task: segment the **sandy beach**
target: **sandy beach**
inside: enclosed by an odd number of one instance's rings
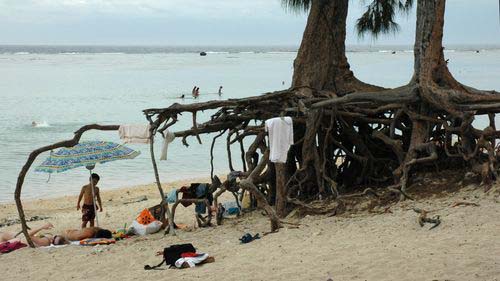
[[[192,229],[194,225],[194,207],[178,208],[176,221],[190,225],[190,231],[179,231],[177,236],[165,236],[161,233],[119,241],[115,245],[90,247],[68,246],[61,248],[51,248],[23,249],[0,256],[0,268],[3,280],[158,280],[166,279],[183,280],[324,280],[330,278],[334,280],[500,280],[500,209],[498,185],[486,194],[482,188],[470,184],[453,193],[434,195],[412,201],[407,201],[394,204],[385,212],[375,213],[371,212],[349,213],[338,216],[307,216],[301,219],[290,218],[286,220],[301,224],[297,229],[288,224],[277,233],[267,235],[248,244],[240,244],[238,238],[247,232],[262,233],[269,231],[268,219],[258,211],[247,214],[240,218],[226,220],[223,226]],[[104,210],[100,215],[101,226],[115,229],[131,222],[142,209],[156,204],[158,200],[157,190],[153,184],[102,192]],[[76,196],[24,202],[27,218],[35,215],[51,217],[47,220],[55,225],[54,233],[67,228],[79,228],[81,214],[76,209]],[[143,271],[146,264],[154,265],[162,260],[154,254],[170,244],[190,242],[201,252],[205,252],[215,257],[216,262],[185,270],[170,269]],[[431,210],[430,215],[440,215],[443,223],[436,228],[429,231],[430,225],[419,227],[413,207]],[[17,217],[15,206],[11,204],[0,205],[0,220]],[[17,225],[0,228],[0,231],[16,231],[21,227]],[[174,182],[164,185],[165,190],[181,185],[185,182]],[[452,206],[457,202],[475,203],[480,206]],[[149,200],[128,204],[124,204],[146,195]],[[44,221],[30,222],[31,227],[41,225]]]
[[[0,281],[189,280],[220,281],[250,280],[395,281],[500,281],[500,18],[500,1],[402,0],[398,1],[300,0],[214,1],[102,0],[0,1],[0,179]],[[176,229],[139,236],[162,224],[146,210],[164,203],[171,191],[185,200],[174,200]],[[20,193],[23,204],[21,215],[31,231],[23,237],[17,205]],[[103,229],[81,227],[94,220],[96,199],[99,203],[97,226]],[[239,214],[221,218],[222,206]],[[209,223],[198,215],[207,211],[215,218]]]

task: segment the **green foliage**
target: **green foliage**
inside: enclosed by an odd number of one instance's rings
[[[387,33],[395,32],[399,30],[399,26],[395,21],[396,12],[409,12],[413,4],[414,0],[374,0],[365,8],[367,9],[363,15],[357,21],[356,27],[359,35],[361,36],[366,33],[370,33],[375,37],[382,33],[386,34]]]
[[[298,13],[303,12],[307,12],[309,9],[313,0],[281,0],[282,5],[285,9],[285,10],[297,12]]]
[[[399,31],[399,25],[395,22],[395,18],[398,12],[408,13],[412,6],[413,6],[414,0],[372,0],[370,4],[366,6],[366,11],[357,21],[356,27],[359,35],[361,36],[367,33],[371,33],[375,37],[382,33],[389,33]],[[317,1],[322,5],[329,3],[331,1],[337,1],[335,0],[281,0],[282,5],[286,10],[299,13],[309,11],[313,1]]]

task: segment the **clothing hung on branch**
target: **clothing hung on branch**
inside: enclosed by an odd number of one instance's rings
[[[168,147],[171,142],[175,139],[175,134],[167,130],[163,133],[163,142],[162,149],[161,153],[160,160],[167,160]]]
[[[209,184],[205,183],[203,184],[199,184],[196,188],[196,196],[199,200],[204,198],[208,199],[210,205],[211,205],[213,201],[213,197],[212,193],[209,192]],[[195,212],[198,214],[205,214],[206,212],[206,207],[207,207],[205,202],[198,202],[197,204],[196,202]]]
[[[291,117],[276,117],[265,121],[265,130],[268,132],[269,138],[270,155],[269,157],[271,162],[276,163],[286,163],[288,151],[290,147],[294,143],[293,134],[293,122]]]
[[[118,132],[119,132],[119,136],[124,142],[125,143],[138,143],[149,144],[150,140],[150,125],[136,124],[127,124],[123,125],[120,125]]]
[[[189,187],[185,186],[182,187],[178,190],[183,194],[182,199],[208,199],[210,206],[213,202],[213,194],[209,190],[209,183],[192,183]],[[206,204],[203,202],[195,203],[196,207],[195,208],[195,212],[199,214],[204,214],[206,211]],[[189,207],[192,203],[190,202],[180,202],[185,207]]]

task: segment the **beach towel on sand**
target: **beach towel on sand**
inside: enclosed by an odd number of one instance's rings
[[[115,239],[101,238],[88,238],[80,241],[80,245],[87,246],[106,245],[113,244],[117,241]]]
[[[13,251],[27,246],[27,245],[19,241],[17,241],[11,242],[8,241],[0,243],[0,252],[1,254],[5,254]]]

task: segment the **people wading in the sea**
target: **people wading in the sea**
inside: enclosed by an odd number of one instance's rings
[[[198,98],[200,94],[199,93],[199,87],[195,87],[194,93],[193,97],[196,98]]]
[[[194,88],[192,90],[192,96],[194,99],[196,95],[196,91],[197,87],[195,85]]]

